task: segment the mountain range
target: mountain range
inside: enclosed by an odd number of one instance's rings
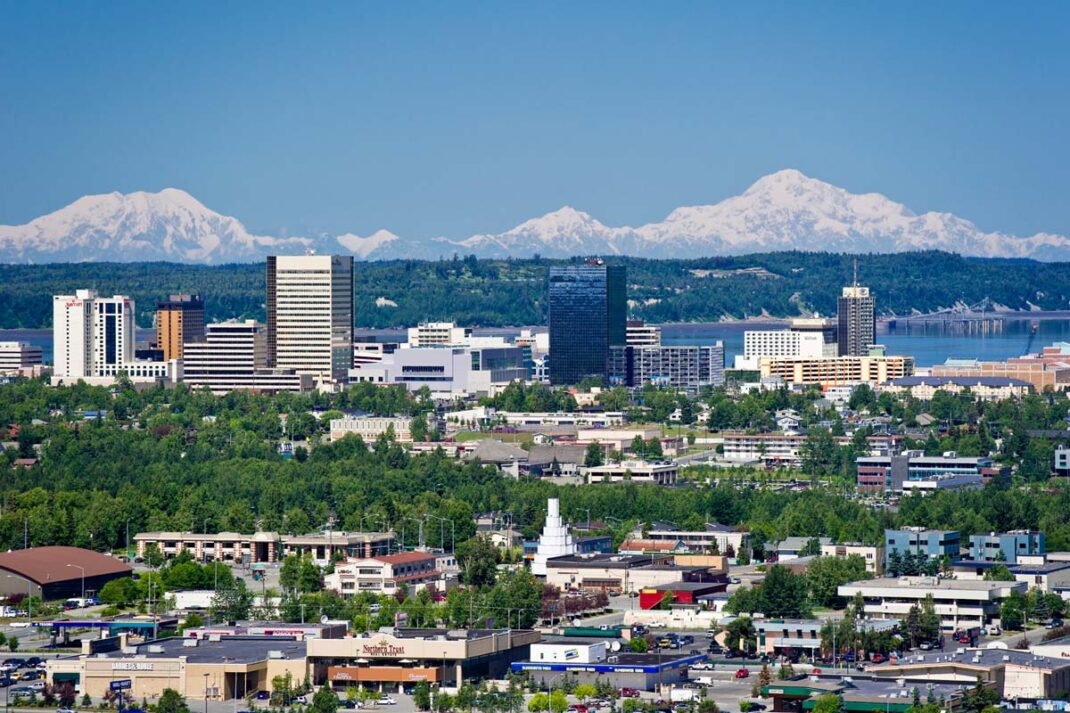
[[[581,210],[566,206],[501,233],[475,235],[463,240],[402,238],[385,229],[363,237],[356,234],[285,237],[254,235],[236,218],[213,212],[184,190],[169,188],[156,192],[113,193],[85,196],[61,209],[19,226],[0,225],[0,262],[23,263],[102,261],[133,262],[161,260],[210,264],[259,261],[266,255],[307,252],[351,254],[360,259],[435,258],[458,254],[482,257],[568,257],[580,255],[624,255],[657,258],[684,258],[793,250],[857,253],[889,253],[936,249],[968,256],[1028,258],[1045,261],[1070,261],[1070,237],[1045,233],[1024,237],[981,230],[972,222],[949,213],[929,212],[920,215],[878,193],[856,194],[789,168],[760,178],[742,194],[712,204],[676,208],[662,221],[635,227],[609,227]]]

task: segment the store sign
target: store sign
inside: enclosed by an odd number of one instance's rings
[[[153,664],[150,662],[114,662],[111,667],[113,671],[119,670],[140,671],[153,671]]]
[[[384,641],[376,644],[364,644],[362,649],[363,655],[387,657],[405,655],[405,647],[388,643]]]
[[[120,680],[111,681],[109,685],[110,690],[114,691],[118,691],[132,688],[132,679],[122,679]]]

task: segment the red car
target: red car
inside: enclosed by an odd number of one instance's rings
[[[876,652],[871,655],[871,661],[874,663],[880,663],[884,661],[884,655],[878,652]]]
[[[820,675],[823,671],[819,668],[816,667],[811,670],[811,675]]]
[[[637,698],[641,695],[638,690],[633,688],[625,688],[620,688],[620,696],[626,698]]]
[[[749,677],[749,670],[744,667],[740,667],[735,673],[735,678],[740,679]]]

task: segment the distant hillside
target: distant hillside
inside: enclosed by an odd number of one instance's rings
[[[655,322],[699,322],[762,316],[786,317],[815,311],[832,315],[840,288],[850,280],[853,256],[843,254],[784,252],[691,260],[648,260],[636,258],[608,258],[628,267],[632,317]],[[472,257],[448,260],[357,263],[355,297],[357,327],[395,327],[430,320],[451,320],[474,326],[528,325],[545,323],[544,288],[548,266],[568,261],[543,260],[480,260]],[[264,316],[264,264],[209,266],[167,263],[80,264],[0,265],[0,328],[33,328],[51,325],[51,296],[90,286],[105,294],[125,293],[137,299],[140,325],[150,326],[154,301],[174,291],[199,292],[205,296],[210,319]],[[962,302],[973,304],[986,297],[1008,309],[1070,309],[1070,264],[998,259],[965,258],[940,251],[859,256],[859,280],[874,291],[882,315],[932,311]]]

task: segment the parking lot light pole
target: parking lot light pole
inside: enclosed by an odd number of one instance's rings
[[[204,692],[205,693],[204,700],[205,713],[208,713],[208,682],[210,674],[207,672],[203,674],[205,683]]]
[[[84,600],[85,598],[85,567],[75,564],[68,564],[65,566],[76,568],[80,570],[81,576],[81,599]]]

